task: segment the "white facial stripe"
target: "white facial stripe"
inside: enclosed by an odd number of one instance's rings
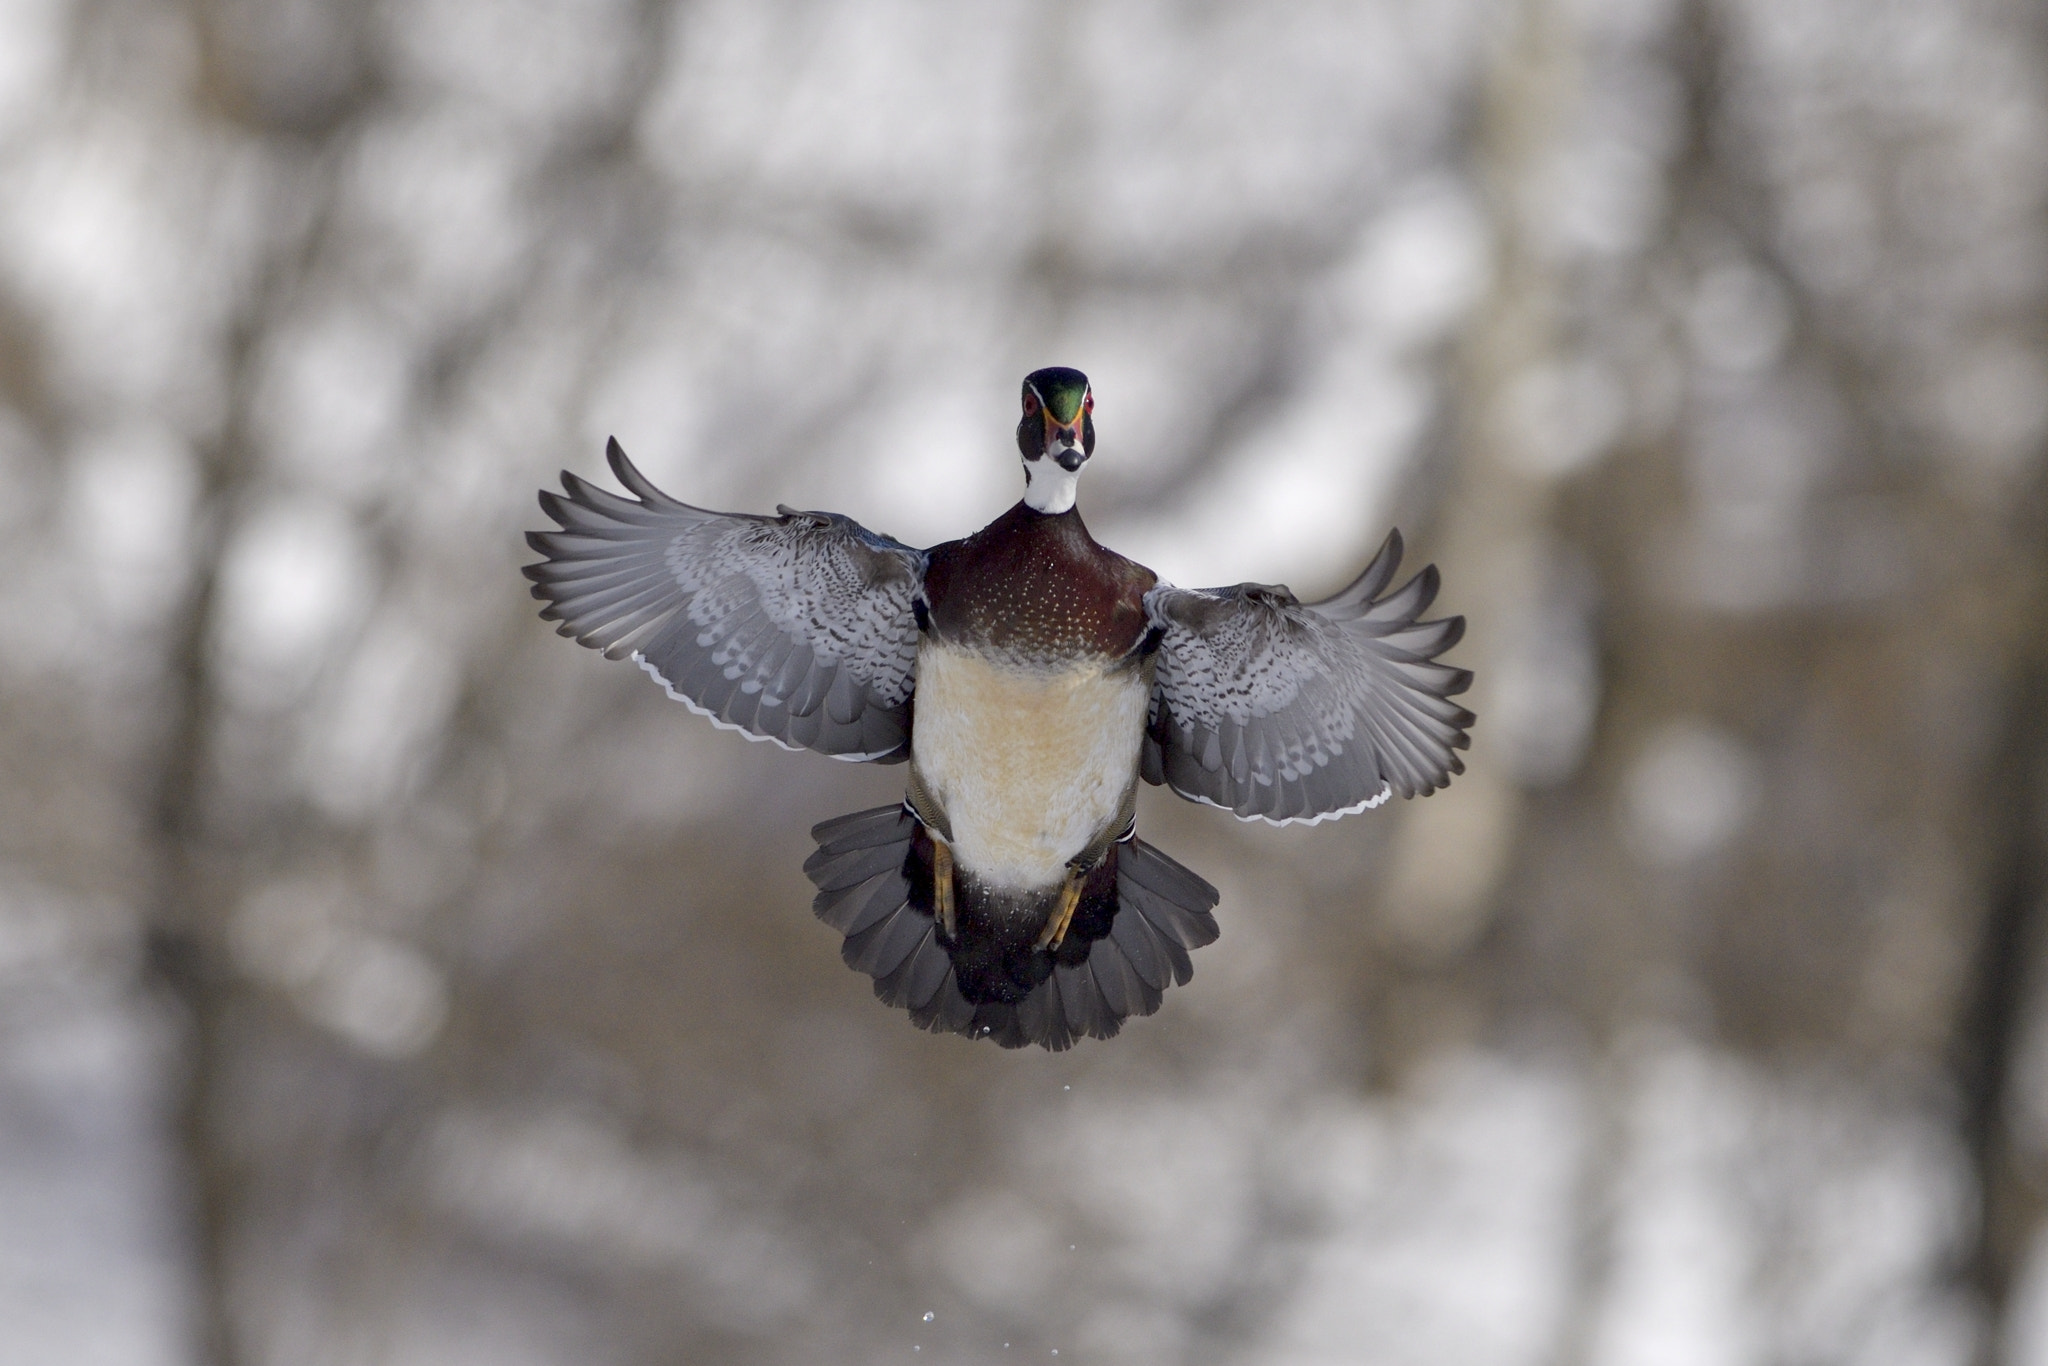
[[[1049,514],[1063,513],[1075,506],[1080,470],[1067,471],[1050,455],[1037,460],[1024,462],[1027,484],[1024,499],[1027,505],[1038,512]]]

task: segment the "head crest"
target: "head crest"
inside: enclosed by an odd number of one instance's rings
[[[1082,372],[1068,367],[1048,367],[1031,372],[1023,382],[1028,389],[1034,390],[1054,420],[1064,425],[1076,421],[1089,388],[1088,378]]]

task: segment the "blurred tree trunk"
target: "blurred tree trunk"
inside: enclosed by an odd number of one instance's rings
[[[2010,553],[1996,557],[2004,590],[1991,606],[1992,628],[2002,638],[2004,656],[1993,693],[2000,708],[1983,785],[1983,906],[1969,984],[1951,1048],[1963,1137],[1971,1160],[1979,1204],[1974,1229],[1961,1257],[1960,1277],[1985,1307],[1993,1330],[1978,1346],[1981,1366],[2007,1360],[2018,1279],[2042,1234],[2048,1191],[2038,1091],[2041,1078],[2025,1076],[2030,1042],[2038,1047],[2040,1018],[2048,1006],[2048,774],[2048,450],[2029,451],[2034,475],[1993,526]],[[2048,81],[2048,53],[2038,8],[2015,7],[2011,17],[2037,79]]]
[[[1532,450],[1531,395],[1568,377],[1586,341],[1574,327],[1572,294],[1583,287],[1586,263],[1557,234],[1554,180],[1583,118],[1588,38],[1576,8],[1549,0],[1523,0],[1512,7],[1507,36],[1479,91],[1474,139],[1476,168],[1496,236],[1493,284],[1458,357],[1452,465],[1432,554],[1456,568],[1455,601],[1471,625],[1458,661],[1476,671],[1470,704],[1478,716],[1468,770],[1449,790],[1403,813],[1384,919],[1385,937],[1397,961],[1439,990],[1473,995],[1497,1016],[1517,1008],[1527,946],[1503,946],[1544,827],[1545,789],[1569,777],[1580,761],[1585,736],[1570,737],[1570,706],[1597,707],[1596,675],[1587,659],[1580,683],[1593,695],[1561,698],[1565,712],[1535,716],[1517,689],[1543,694],[1546,647],[1571,651],[1574,641],[1528,639],[1527,624],[1548,622],[1569,629],[1586,604],[1577,600],[1572,572],[1582,552],[1560,534],[1572,452]],[[1618,1098],[1604,1091],[1596,1101],[1554,1361],[1575,1364],[1587,1355],[1604,1272],[1604,1182],[1618,1156]],[[1616,934],[1589,963],[1637,957],[1643,948],[1632,935]],[[1563,745],[1549,765],[1522,763],[1548,736]],[[1578,440],[1563,413],[1550,436],[1566,444]],[[1410,1039],[1409,1052],[1427,1053],[1431,1041]],[[1599,1025],[1605,1012],[1594,1008],[1587,1023]]]
[[[215,636],[222,602],[225,555],[254,476],[249,427],[257,346],[296,268],[295,253],[287,249],[259,277],[260,283],[238,312],[228,344],[226,421],[216,440],[201,450],[202,483],[197,501],[188,587],[172,612],[163,682],[162,732],[148,814],[154,881],[146,928],[147,967],[176,1003],[184,1034],[174,1109],[179,1158],[189,1186],[192,1247],[201,1293],[195,1316],[198,1360],[208,1366],[232,1366],[239,1360],[230,1313],[230,1254],[237,1202],[235,1169],[221,1132],[218,1090],[226,1060],[225,1026],[236,984],[228,958],[225,929],[235,884],[231,853],[209,828],[216,732],[223,704],[214,663]]]
[[[227,557],[261,479],[253,414],[267,345],[293,305],[320,243],[342,156],[368,89],[357,83],[291,90],[288,82],[305,71],[278,73],[262,19],[231,1],[193,0],[185,15],[198,42],[199,78],[193,101],[215,135],[267,163],[260,260],[248,271],[245,292],[230,311],[222,342],[222,406],[217,429],[197,445],[199,480],[183,594],[168,613],[159,726],[146,823],[153,880],[145,924],[146,970],[175,1003],[183,1034],[172,1108],[178,1159],[189,1189],[186,1217],[199,1294],[193,1317],[195,1360],[205,1366],[234,1366],[247,1358],[233,1313],[237,1224],[246,1204],[247,1173],[238,1169],[222,1087],[233,1060],[232,1029],[242,988],[230,959],[226,927],[241,886],[240,849],[217,828],[222,730],[229,709],[219,673],[219,637]],[[328,13],[327,50],[299,55],[349,72],[358,10],[340,5]]]
[[[1463,359],[1456,459],[1437,553],[1458,566],[1458,605],[1473,621],[1465,662],[1479,671],[1473,773],[1405,818],[1391,939],[1414,962],[1453,963],[1465,944],[1480,947],[1468,977],[1506,1021],[1555,1002],[1576,1017],[1602,1062],[1585,1170],[1578,1279],[1554,1359],[1574,1363],[1594,1354],[1627,1141],[1628,1037],[1646,1023],[1735,1046],[1768,1066],[1819,1055],[1852,1072],[1952,1059],[1985,1217],[1964,1259],[1966,1280],[1997,1319],[2039,1214],[2041,1187],[2012,1151],[2010,1079],[2042,948],[2045,655],[2040,499],[1961,501],[1944,473],[1942,441],[1902,419],[1881,345],[1781,252],[1785,211],[1730,77],[1739,6],[1692,0],[1665,22],[1635,26],[1546,0],[1527,0],[1482,99],[1477,145],[1499,235],[1497,278]],[[1591,92],[1662,75],[1678,91],[1676,133],[1651,194],[1663,207],[1640,243],[1573,230],[1574,159],[1604,117]],[[1522,706],[1545,643],[1502,635],[1506,622],[1571,623],[1574,602],[1592,611],[1602,693],[1588,742],[1564,764],[1544,769],[1543,727],[1571,724]],[[1758,353],[1734,357],[1701,319],[1731,281],[1758,295]],[[1744,523],[1728,499],[1777,503],[1767,524]],[[1618,392],[1627,416],[1605,427],[1596,410]],[[1574,566],[1589,568],[1593,592],[1574,597]]]
[[[1984,898],[1970,982],[1952,1049],[1963,1135],[1974,1171],[1980,1210],[1960,1267],[1964,1281],[1982,1301],[1994,1326],[2008,1323],[2016,1281],[2041,1226],[2048,1178],[2039,1165],[2040,1135],[2027,1132],[2025,1050],[2048,986],[2048,940],[2042,933],[2048,907],[2048,596],[2042,589],[2048,578],[2048,502],[2038,485],[2015,505],[2013,523],[2016,554],[2008,563],[2012,580],[2001,623],[2009,649],[1997,695],[2002,710],[1983,791]],[[1988,1366],[2004,1357],[1995,1334],[1983,1342],[1978,1359]]]
[[[219,701],[208,657],[221,594],[223,546],[246,475],[246,444],[238,420],[204,458],[190,586],[175,610],[164,677],[163,735],[157,760],[149,824],[154,882],[145,930],[148,969],[177,1005],[184,1035],[173,1108],[179,1161],[190,1191],[187,1215],[200,1295],[195,1309],[196,1359],[207,1366],[233,1366],[228,1312],[228,1246],[234,1207],[233,1173],[215,1133],[215,1086],[221,1067],[224,997],[233,989],[223,946],[223,869],[204,828],[209,789],[207,769]],[[237,394],[245,390],[252,326],[238,328],[233,366]]]

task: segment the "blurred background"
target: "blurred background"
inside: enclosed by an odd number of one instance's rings
[[[2048,30],[2027,0],[976,0],[0,0],[0,1364],[154,1366],[962,1362],[1683,1366],[2048,1363],[2048,538]],[[554,637],[519,576],[536,490],[564,466],[595,476],[610,433],[673,493],[716,508],[830,507],[918,544],[965,534],[1014,501],[1017,379],[1052,362],[1090,372],[1102,441],[1083,500],[1095,534],[1186,586],[1256,579],[1330,592],[1397,523],[1472,629],[1452,659],[1478,671],[1470,771],[1439,796],[1310,830],[1252,827],[1148,791],[1141,828],[1223,889],[1222,936],[1156,1016],[1059,1056],[919,1034],[842,965],[800,870],[812,822],[899,796],[903,770],[842,766],[717,734],[637,673]]]

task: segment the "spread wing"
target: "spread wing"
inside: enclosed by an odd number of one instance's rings
[[[1395,791],[1405,797],[1430,793],[1464,769],[1456,750],[1467,747],[1472,714],[1448,700],[1470,686],[1470,672],[1433,662],[1464,632],[1462,617],[1418,621],[1438,590],[1438,576],[1433,565],[1384,598],[1402,554],[1396,531],[1354,583],[1326,601],[1303,606],[1286,589],[1254,584],[1190,591],[1160,584],[1144,599],[1152,627],[1162,633],[1143,764],[1144,777],[1189,798],[1277,824],[1314,822],[1376,806]]]
[[[650,484],[614,440],[606,451],[612,470],[636,500],[619,497],[564,471],[565,495],[542,491],[539,502],[561,530],[528,533],[529,544],[547,558],[524,569],[560,633],[616,658],[628,655],[676,697],[723,728],[848,760],[899,761],[907,757],[917,635],[912,604],[922,585],[925,555],[835,514],[778,509],[779,517],[709,512],[672,499]]]

